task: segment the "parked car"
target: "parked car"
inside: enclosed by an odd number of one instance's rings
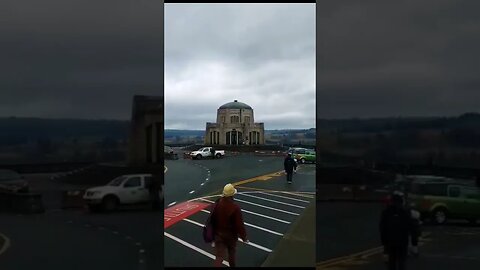
[[[29,191],[29,186],[28,182],[24,179],[25,178],[15,171],[6,169],[0,169],[0,191],[14,192],[18,192],[25,193]]]
[[[212,153],[211,152],[211,147],[204,147],[196,151],[191,152],[190,155],[192,158],[193,159],[201,159],[207,157],[211,157]],[[225,156],[225,151],[223,150],[215,150],[215,158],[220,158]]]
[[[152,182],[153,178],[151,174],[134,174],[130,175],[123,175],[114,179],[106,185],[92,188],[86,190],[83,198],[91,210],[95,211],[101,209],[108,211],[113,211],[121,205],[137,204],[150,202],[151,200],[149,188]],[[161,187],[159,196],[163,199],[163,186]]]
[[[422,218],[428,218],[436,224],[444,224],[450,219],[465,219],[474,224],[480,217],[480,189],[473,185],[469,185],[453,180],[448,181],[443,179],[439,181],[412,181],[408,195],[408,199],[421,214]]]
[[[295,159],[299,161],[299,162],[303,164],[308,162],[309,163],[315,163],[316,161],[316,152],[311,150],[307,150],[303,153],[305,154],[296,154]]]

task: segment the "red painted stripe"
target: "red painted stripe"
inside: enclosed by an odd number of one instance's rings
[[[184,202],[179,204],[178,204],[164,210],[164,229],[165,229],[182,220],[204,209],[211,204],[206,203],[196,202]]]

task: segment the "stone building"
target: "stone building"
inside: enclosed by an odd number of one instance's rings
[[[244,103],[235,100],[219,107],[217,111],[217,116],[216,123],[207,122],[206,125],[205,144],[210,145],[262,145],[265,143],[264,130],[264,123],[254,123],[254,113],[252,107]]]
[[[128,163],[133,165],[154,164],[161,163],[163,158],[163,139],[164,135],[163,124],[163,97],[151,96],[143,96],[137,95],[133,97],[132,116],[130,126],[129,146],[128,159]]]

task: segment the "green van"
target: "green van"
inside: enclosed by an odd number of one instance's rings
[[[436,224],[442,224],[446,223],[448,219],[465,219],[474,224],[480,217],[480,189],[473,185],[460,184],[452,180],[452,181],[427,182],[421,181],[412,181],[408,195],[408,200],[421,214],[423,218],[428,218]]]

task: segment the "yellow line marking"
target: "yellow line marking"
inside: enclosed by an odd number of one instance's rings
[[[345,263],[352,263],[353,260],[364,259],[374,255],[379,254],[383,252],[383,246],[380,246],[356,253],[331,259],[317,263],[316,265],[318,269],[322,269],[325,267],[329,268],[330,267]],[[427,232],[423,234],[425,235],[419,240],[423,242],[418,243],[421,247],[424,243],[424,242],[431,233]]]
[[[5,235],[0,233],[0,237],[4,239],[4,243],[0,250],[0,255],[2,254],[9,248],[10,244],[10,239],[6,236]]]

